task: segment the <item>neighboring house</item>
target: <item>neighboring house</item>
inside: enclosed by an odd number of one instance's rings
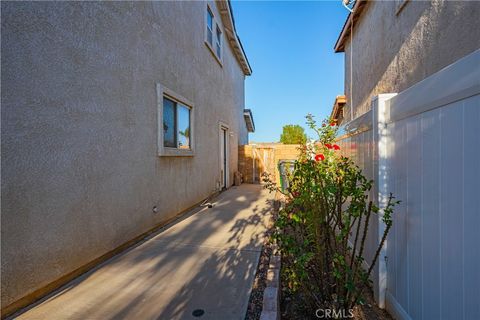
[[[346,96],[344,95],[338,95],[335,100],[330,117],[330,121],[336,124],[336,125],[340,125],[343,121],[344,108],[346,103]]]
[[[345,52],[345,92],[347,99],[343,112],[344,121],[352,120],[369,110],[372,97],[381,93],[402,91],[478,49],[480,44],[480,8],[477,1],[419,1],[403,0],[381,1],[363,1],[355,2],[354,14],[349,15],[335,45],[335,52]],[[353,38],[351,32],[353,26]]]
[[[134,242],[151,230],[164,224],[217,191],[232,185],[234,173],[238,170],[238,145],[248,144],[248,133],[254,130],[252,112],[244,109],[244,80],[252,71],[236,31],[229,1],[187,2],[5,2],[1,4],[2,35],[1,40],[2,167],[1,298],[3,315],[29,303]]]
[[[331,118],[340,122],[343,135],[338,138],[343,151],[358,164],[366,175],[376,181],[369,197],[384,208],[390,191],[401,201],[393,215],[393,226],[372,277],[375,297],[379,305],[386,308],[396,319],[480,319],[480,232],[480,208],[478,202],[480,132],[480,31],[480,3],[465,1],[402,1],[357,1],[354,6],[354,13],[350,14],[335,46],[336,52],[345,52],[345,104],[335,103]],[[365,254],[366,262],[370,262],[385,227],[380,216],[372,218]]]

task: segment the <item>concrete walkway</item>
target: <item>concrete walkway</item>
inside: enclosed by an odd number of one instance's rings
[[[258,185],[243,185],[229,189],[211,201],[216,205],[210,209],[206,207],[141,244],[101,265],[94,270],[73,281],[35,306],[15,317],[18,319],[171,319],[244,319],[256,268],[260,254],[265,226],[270,213],[270,195]],[[192,317],[192,312],[197,309],[205,310],[202,317]]]

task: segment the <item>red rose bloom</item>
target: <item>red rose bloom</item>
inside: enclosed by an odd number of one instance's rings
[[[340,150],[340,147],[336,144],[334,144],[333,147],[334,150]]]
[[[325,147],[329,148],[327,149],[332,149],[332,145],[327,143],[326,145],[325,143]]]
[[[332,123],[329,125],[333,127],[337,125],[336,124],[332,122]]]
[[[322,154],[317,154],[315,157],[315,161],[323,161],[325,158],[326,157]]]

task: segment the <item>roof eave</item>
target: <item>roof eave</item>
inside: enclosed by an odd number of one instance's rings
[[[335,100],[330,117],[332,119],[337,119],[340,111],[346,103],[346,96],[344,95],[338,95]]]
[[[253,118],[253,115],[250,109],[244,109],[244,117],[247,127],[248,132],[252,133],[255,132],[255,126]]]
[[[233,16],[231,5],[229,0],[217,0],[216,2],[218,7],[219,7],[223,25],[226,31],[227,38],[236,58],[240,65],[244,74],[248,76],[252,74],[252,70],[246,55],[239,37],[236,32]]]
[[[357,0],[353,8],[353,13],[349,13],[349,14],[345,22],[341,32],[335,44],[334,49],[336,53],[340,52],[344,52],[345,47],[345,43],[350,35],[351,28],[350,27],[353,22],[354,25],[360,17],[362,12],[364,11],[365,7],[368,2],[367,0]]]

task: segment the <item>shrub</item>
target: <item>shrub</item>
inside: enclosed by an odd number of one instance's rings
[[[392,224],[391,214],[397,202],[391,193],[385,208],[381,210],[382,219],[386,226],[383,236],[368,270],[362,268],[365,245],[370,223],[370,216],[379,214],[380,210],[368,197],[374,181],[366,178],[359,167],[351,160],[341,154],[340,148],[335,142],[338,128],[325,119],[319,127],[312,115],[307,115],[307,123],[318,135],[318,141],[305,143],[301,148],[300,156],[294,164],[292,171],[287,177],[289,187],[283,192],[279,190],[268,174],[264,174],[263,179],[266,188],[284,193],[286,200],[284,208],[280,211],[273,237],[278,244],[282,257],[285,261],[283,271],[286,276],[288,287],[293,291],[301,291],[312,308],[327,307],[336,309],[343,308],[350,308],[362,302],[362,290],[368,284],[369,278]]]

